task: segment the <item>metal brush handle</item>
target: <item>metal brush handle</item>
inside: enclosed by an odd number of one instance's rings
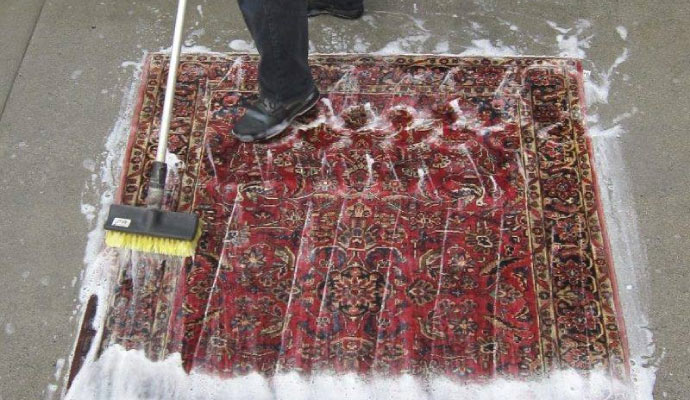
[[[152,166],[147,197],[147,203],[149,207],[160,208],[162,204],[167,173],[167,166],[165,162],[167,151],[168,140],[177,80],[177,73],[182,42],[182,38],[187,0],[179,0],[178,5],[169,65],[164,102],[158,140],[158,145],[156,159]]]

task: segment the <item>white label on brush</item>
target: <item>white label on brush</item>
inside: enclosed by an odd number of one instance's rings
[[[131,219],[119,218],[114,218],[112,224],[112,226],[127,228],[129,227],[131,223]]]

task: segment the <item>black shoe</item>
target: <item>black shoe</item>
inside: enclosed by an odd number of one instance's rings
[[[308,0],[308,16],[311,17],[326,14],[332,15],[336,17],[347,19],[358,19],[363,15],[364,11],[363,3],[352,8],[343,8],[333,5],[328,2],[324,2],[319,0]]]
[[[260,97],[256,103],[246,106],[246,113],[237,121],[232,130],[232,134],[242,142],[255,142],[269,139],[283,132],[291,123],[296,117],[305,113],[315,106],[319,99],[320,93],[316,88],[311,92],[305,96],[284,104],[262,97]]]

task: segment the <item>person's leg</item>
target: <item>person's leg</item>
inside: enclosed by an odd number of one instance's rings
[[[237,0],[248,28],[255,42],[261,58],[259,69],[259,79],[261,94],[271,100],[283,102],[305,95],[313,89],[314,85],[308,63],[308,41],[307,0]]]
[[[319,93],[314,84],[308,62],[308,43],[307,0],[237,0],[250,33],[254,39],[261,58],[259,66],[259,82],[260,96],[257,102],[246,107],[246,112],[233,126],[232,133],[241,141],[250,142],[268,139],[282,132],[291,123],[294,118],[312,108],[318,100]]]

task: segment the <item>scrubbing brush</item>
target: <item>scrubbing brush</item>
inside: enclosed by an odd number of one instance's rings
[[[175,91],[186,5],[186,0],[179,0],[178,6],[166,89],[156,159],[152,165],[147,198],[147,208],[122,205],[111,205],[105,227],[106,231],[106,242],[108,246],[125,248],[143,252],[185,257],[193,255],[201,233],[201,228],[198,216],[192,213],[182,213],[161,210],[164,195],[167,167],[165,160]]]

